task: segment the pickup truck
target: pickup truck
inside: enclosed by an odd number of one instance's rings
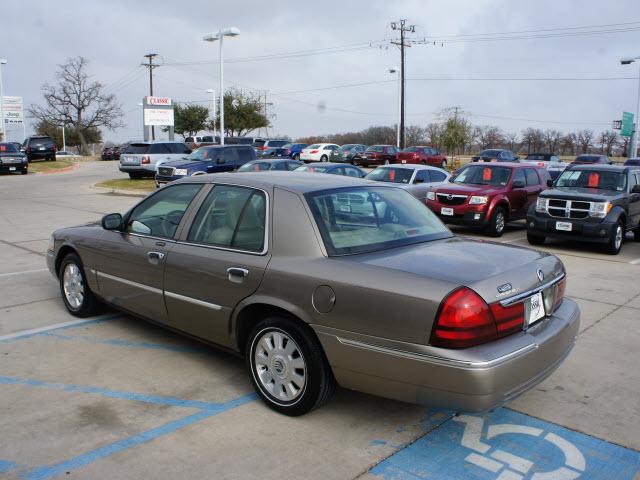
[[[549,237],[601,244],[608,254],[619,254],[627,232],[633,231],[636,242],[640,240],[640,167],[629,167],[598,164],[570,166],[557,178],[551,189],[546,190],[539,195],[536,203],[531,206],[527,215],[527,239],[531,245],[540,245]]]

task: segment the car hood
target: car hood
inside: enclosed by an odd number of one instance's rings
[[[206,168],[209,162],[198,161],[194,161],[185,159],[176,160],[165,162],[158,166],[167,167],[179,168],[194,169],[201,169]]]
[[[20,152],[0,152],[0,158],[6,157],[13,158],[23,158],[27,156],[24,153]]]
[[[584,188],[566,188],[554,188],[541,192],[540,197],[545,198],[552,198],[572,200],[591,201],[611,201],[624,195],[624,192],[600,189]]]
[[[551,254],[522,247],[487,241],[481,241],[455,236],[447,239],[362,255],[357,260],[363,264],[386,269],[398,270],[419,276],[447,283],[451,291],[463,285],[472,288],[489,303],[532,289],[564,274],[564,268],[560,260]],[[512,288],[502,295],[498,291],[498,287],[511,284]],[[544,276],[543,282],[539,280],[537,269],[541,269]]]
[[[435,192],[440,193],[463,194],[469,195],[477,193],[481,193],[487,195],[492,195],[504,192],[505,187],[498,187],[486,185],[464,184],[459,184],[447,183],[441,187],[437,188]]]

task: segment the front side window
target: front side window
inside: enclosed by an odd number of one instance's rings
[[[379,187],[350,187],[309,193],[305,195],[321,234],[329,255],[345,255],[376,251],[451,237],[451,233],[434,214],[412,195],[400,189]]]
[[[261,252],[264,247],[266,216],[266,201],[265,194],[261,191],[245,187],[218,185],[210,192],[197,213],[187,238],[189,242],[220,247],[256,252]]]
[[[414,183],[429,183],[430,179],[429,178],[429,170],[425,169],[423,169],[417,171],[416,176],[414,180]]]
[[[444,172],[438,171],[430,171],[431,181],[434,182],[443,182],[446,180],[447,176]]]
[[[356,168],[346,167],[344,168],[346,176],[348,176],[358,178],[362,178],[362,173],[358,170]]]
[[[177,228],[187,208],[202,186],[201,184],[184,184],[164,188],[152,196],[146,199],[133,209],[127,220],[126,232],[165,238],[173,238]]]
[[[470,166],[463,168],[453,181],[454,183],[463,184],[491,185],[492,186],[506,186],[508,183],[511,176],[511,169],[506,167],[483,166],[479,165],[475,166]]]
[[[328,167],[319,165],[312,164],[314,165],[302,165],[295,169],[295,171],[304,172],[325,173],[328,169]]]

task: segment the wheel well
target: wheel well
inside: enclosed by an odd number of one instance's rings
[[[61,247],[56,258],[55,265],[55,271],[57,276],[60,268],[60,265],[62,261],[69,253],[73,253],[77,254],[76,250],[72,247],[68,246],[65,246]]]
[[[501,200],[495,205],[494,210],[498,208],[503,208],[505,215],[505,222],[508,221],[509,217],[509,207],[508,203],[504,200]]]
[[[301,319],[288,311],[282,308],[267,304],[251,304],[241,310],[237,316],[235,326],[236,342],[240,353],[244,355],[245,348],[248,337],[252,329],[256,323],[265,318],[271,316],[279,316],[286,317],[306,325]]]

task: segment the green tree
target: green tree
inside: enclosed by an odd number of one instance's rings
[[[244,136],[256,129],[269,127],[269,122],[264,112],[264,105],[259,95],[247,92],[237,89],[231,89],[224,93],[224,101],[225,117],[224,119],[225,135],[230,136]],[[219,111],[215,122],[219,125]],[[212,123],[207,127],[214,129]]]
[[[207,119],[209,114],[209,110],[207,107],[198,105],[186,105],[176,104],[174,107],[174,131],[184,138],[195,135],[198,131],[205,130],[208,126]],[[168,131],[168,127],[164,127],[163,130]]]
[[[58,148],[63,148],[62,127],[47,120],[39,120],[35,127],[37,134],[50,136],[55,142]],[[65,142],[67,147],[79,147],[83,144],[77,131],[73,125],[65,125]],[[96,128],[92,128],[84,131],[83,133],[85,142],[89,144],[96,144],[102,142],[102,135],[100,130]]]

